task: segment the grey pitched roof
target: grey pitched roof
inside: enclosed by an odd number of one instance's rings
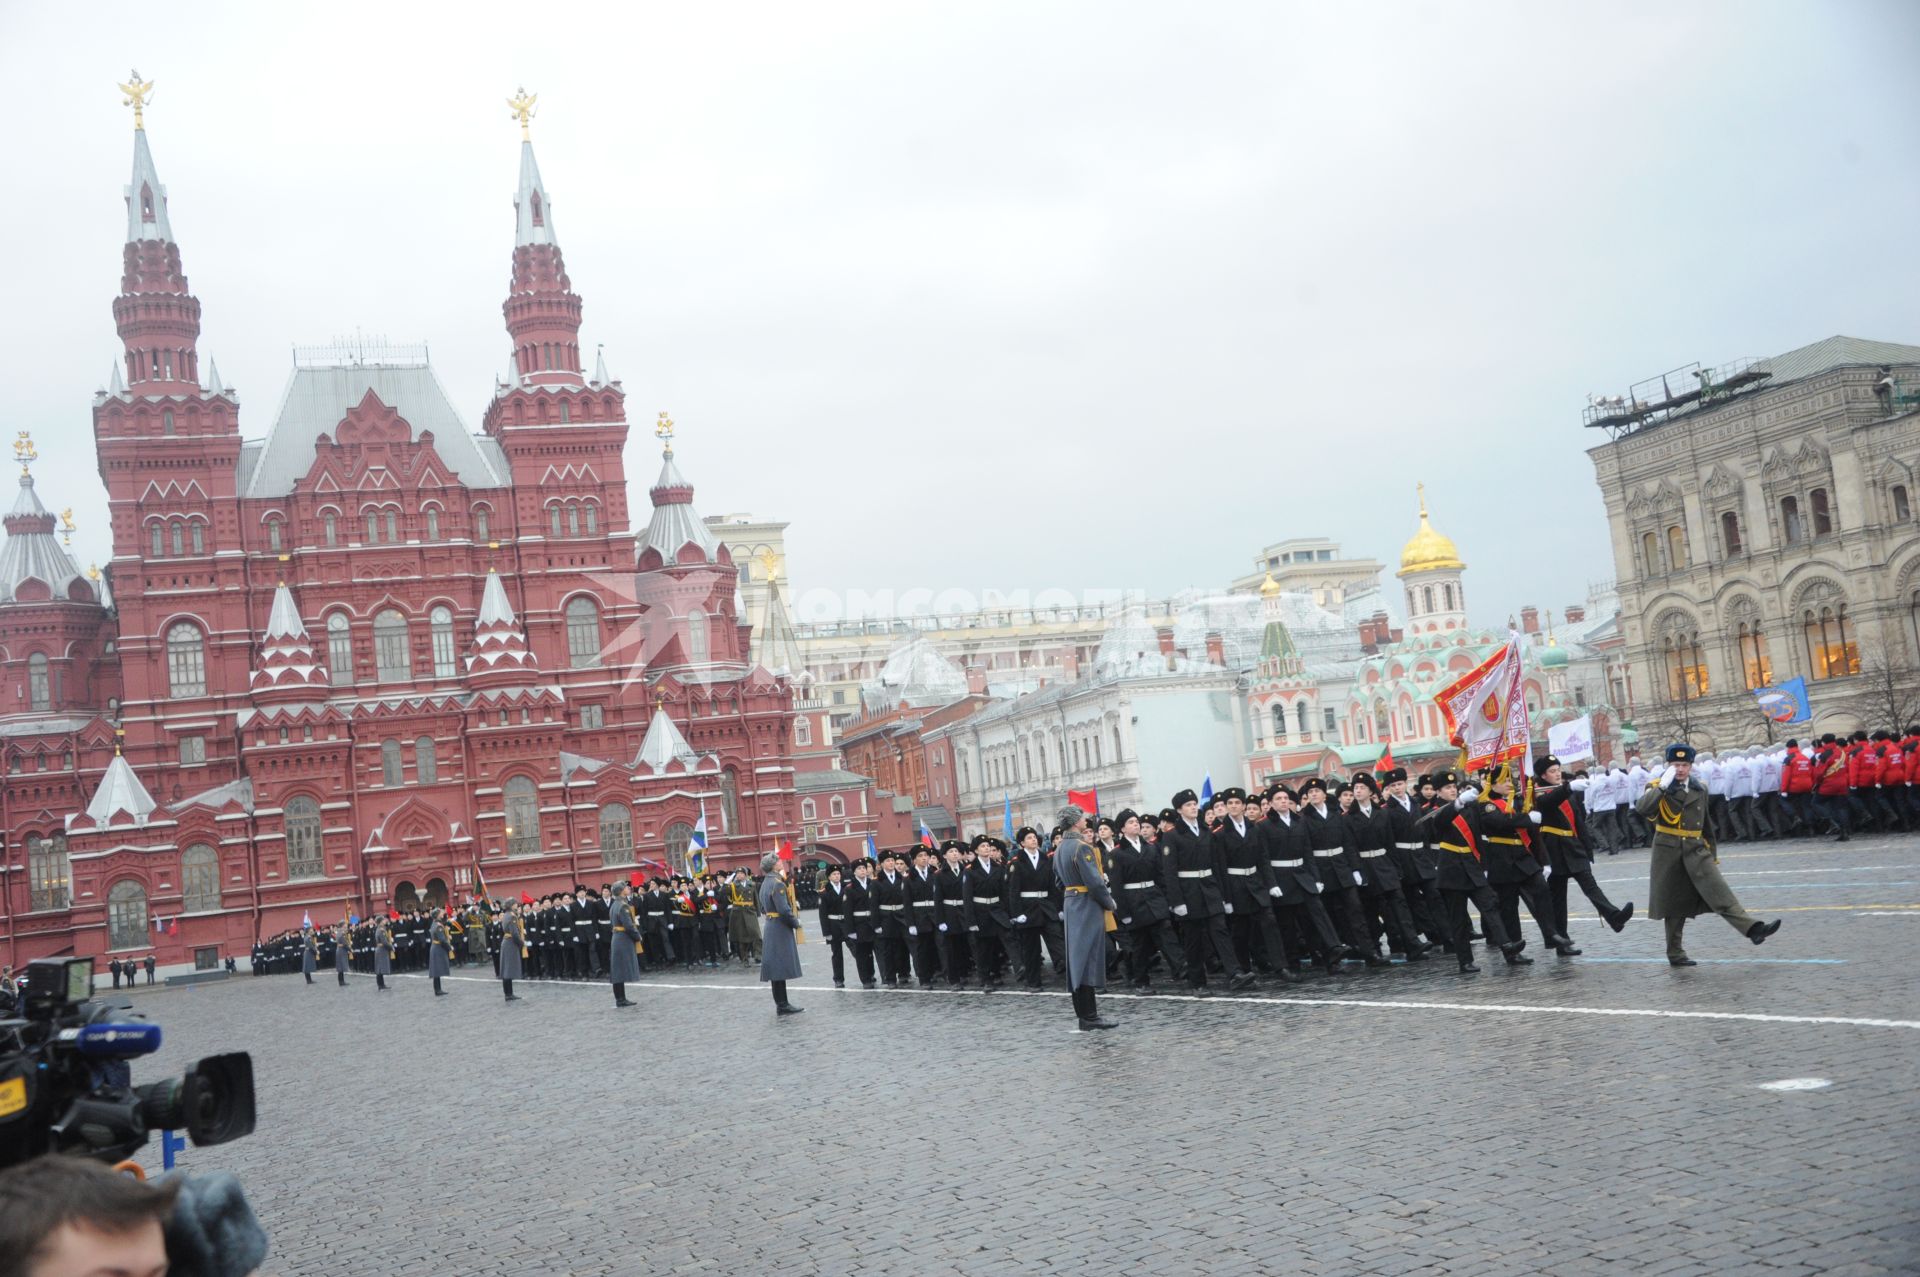
[[[217,811],[231,801],[236,801],[246,810],[250,812],[254,809],[254,792],[252,779],[244,777],[195,794],[169,806],[170,811],[178,812],[193,806],[203,806]]]
[[[128,213],[128,241],[148,240],[171,241],[172,237],[167,209],[166,188],[160,181],[149,148],[144,127],[135,130],[134,156],[131,181],[125,190]],[[140,193],[143,186],[151,193],[154,216],[148,221],[143,215]]]
[[[520,162],[519,182],[514,201],[516,210],[516,246],[556,243],[550,198],[545,190],[530,141],[523,140]],[[536,194],[539,202],[539,217],[536,224],[534,201]]]
[[[39,502],[31,475],[22,473],[19,494],[6,520],[8,532],[4,546],[0,546],[0,601],[13,601],[20,585],[31,578],[46,583],[54,599],[68,599],[74,582],[81,581],[90,599],[99,593],[84,578],[53,532],[53,517]]]
[[[794,777],[795,792],[807,793],[836,789],[862,787],[871,783],[869,777],[841,769],[827,769],[821,771],[797,772]]]
[[[1793,380],[1814,376],[1838,367],[1858,365],[1920,364],[1920,346],[1835,335],[1763,361],[1772,373],[1771,384],[1778,385]]]
[[[633,765],[637,769],[643,765],[649,767],[656,775],[662,772],[672,763],[677,761],[690,768],[698,764],[699,759],[677,727],[662,708],[657,708]]]
[[[652,517],[636,548],[636,554],[652,547],[668,565],[677,562],[680,551],[690,543],[699,548],[706,563],[718,563],[721,545],[692,505],[692,485],[680,474],[669,449],[665,454],[660,475],[650,491],[653,508]]]
[[[124,757],[116,754],[103,777],[97,792],[87,807],[87,813],[96,824],[104,825],[121,811],[131,815],[137,823],[144,824],[157,805]]]
[[[251,466],[242,446],[243,496],[253,498],[286,495],[311,467],[315,457],[315,443],[322,434],[332,435],[350,410],[370,392],[407,422],[416,441],[422,432],[432,431],[436,453],[468,488],[504,487],[504,474],[463,423],[430,366],[363,365],[295,368],[274,423]]]

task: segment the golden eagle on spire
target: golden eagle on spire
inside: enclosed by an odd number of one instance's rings
[[[530,140],[529,121],[536,112],[537,94],[529,95],[522,86],[517,91],[515,96],[506,100],[510,110],[521,126],[523,141]]]
[[[142,80],[137,70],[130,71],[130,81],[116,85],[125,94],[123,105],[132,106],[136,130],[143,130],[143,108],[147,101],[153,94],[154,82]]]

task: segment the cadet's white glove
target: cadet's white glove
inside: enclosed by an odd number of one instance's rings
[[[1269,896],[1275,898],[1279,898],[1282,894],[1282,889],[1277,885],[1269,888]]]
[[[1538,811],[1532,811],[1528,813],[1530,822],[1535,825],[1540,825],[1542,822],[1542,813]]]
[[[1570,782],[1570,788],[1575,792],[1583,792],[1589,787],[1589,780],[1586,778],[1577,778]]]
[[[1472,786],[1468,786],[1460,791],[1455,801],[1455,807],[1464,807],[1474,801],[1478,796],[1478,790]]]
[[[1668,765],[1660,776],[1657,783],[1659,787],[1663,789],[1669,786],[1677,776],[1677,768],[1672,765]]]
[[[1225,903],[1224,908],[1226,914],[1231,915],[1233,912],[1233,905],[1230,903]]]
[[[1121,917],[1119,921],[1124,925],[1131,925],[1131,916],[1124,916],[1126,917]]]
[[[1025,924],[1028,920],[1028,916],[1024,914],[1014,917],[1013,922],[1017,925]]]
[[[909,925],[909,932],[910,936],[917,936],[918,932],[917,925]]]
[[[1313,892],[1318,893],[1323,890],[1323,884],[1316,880],[1312,885]]]
[[[1183,904],[1178,904],[1173,907],[1173,912],[1176,917],[1184,917],[1188,915],[1188,907]]]
[[[1550,865],[1548,866],[1543,866],[1543,879],[1550,878],[1553,872]]]
[[[1352,871],[1352,876],[1356,886],[1360,886],[1364,885],[1364,879],[1362,874],[1358,871]]]
[[[943,933],[947,932],[949,929],[948,924],[944,923],[940,923],[938,926],[938,930]]]

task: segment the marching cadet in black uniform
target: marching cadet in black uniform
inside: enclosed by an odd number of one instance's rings
[[[1475,974],[1480,968],[1474,963],[1467,903],[1471,899],[1482,917],[1490,944],[1500,949],[1509,965],[1530,965],[1532,960],[1521,955],[1526,941],[1507,936],[1484,866],[1483,821],[1490,815],[1502,831],[1512,830],[1512,816],[1476,802],[1477,793],[1472,787],[1461,789],[1458,772],[1443,770],[1435,774],[1435,803],[1419,822],[1424,837],[1436,844],[1441,856],[1438,885],[1449,910],[1448,931],[1454,938],[1454,951],[1461,974]]]
[[[1545,855],[1534,848],[1534,826],[1543,822],[1542,812],[1515,810],[1514,779],[1512,764],[1500,763],[1488,778],[1488,793],[1481,798],[1482,847],[1486,859],[1488,880],[1494,888],[1505,929],[1512,937],[1520,935],[1519,902],[1523,897],[1542,933],[1544,943],[1566,957],[1579,952],[1556,928],[1543,873]]]
[[[1038,831],[1024,826],[1016,835],[1016,849],[1011,856],[1006,878],[1006,909],[1019,957],[1019,976],[1027,990],[1039,990],[1042,986],[1040,961],[1042,937],[1051,920],[1047,910],[1055,883],[1051,866],[1041,849]]]
[[[1324,889],[1314,864],[1311,841],[1304,819],[1295,809],[1295,792],[1280,783],[1268,790],[1269,816],[1260,825],[1267,860],[1280,894],[1272,899],[1277,919],[1300,941],[1290,951],[1299,956],[1310,948],[1318,952],[1321,967],[1329,976],[1338,972],[1345,951],[1320,899]]]
[[[641,916],[644,930],[645,950],[642,956],[649,968],[656,970],[666,968],[674,959],[669,928],[672,904],[667,892],[667,884],[663,878],[657,876],[648,881],[646,893],[641,904]]]
[[[912,870],[905,875],[907,937],[906,942],[911,954],[913,971],[919,987],[929,988],[940,974],[938,935],[940,908],[938,886],[932,870],[934,854],[931,848],[922,845],[914,853]]]
[[[948,840],[943,846],[944,863],[936,874],[936,892],[939,903],[937,933],[940,958],[949,988],[957,990],[965,987],[971,960],[971,948],[967,923],[967,876],[964,845],[957,840]]]
[[[1229,928],[1240,971],[1247,972],[1254,966],[1252,948],[1256,933],[1272,968],[1271,974],[1285,983],[1299,983],[1299,976],[1291,969],[1293,960],[1273,914],[1273,901],[1281,895],[1258,825],[1249,819],[1245,793],[1239,787],[1229,787],[1220,793],[1224,801],[1224,820],[1211,834],[1224,878],[1224,900],[1230,920]]]
[[[833,983],[835,988],[845,988],[844,948],[848,938],[849,908],[842,867],[834,865],[828,869],[826,886],[819,892],[818,913],[822,936],[830,947]]]
[[[698,961],[697,914],[697,896],[692,883],[682,876],[676,875],[672,884],[668,917],[670,943],[673,953],[687,970],[695,969]]]
[[[881,984],[887,988],[899,988],[907,978],[907,908],[906,885],[898,854],[893,851],[883,851],[880,857],[881,875],[871,883],[877,923],[877,947]]]
[[[1542,818],[1536,830],[1546,850],[1551,874],[1547,885],[1557,933],[1568,938],[1568,881],[1577,881],[1589,900],[1617,934],[1633,915],[1633,903],[1616,908],[1594,878],[1591,845],[1582,795],[1587,785],[1585,778],[1563,783],[1563,767],[1558,759],[1548,754],[1535,763],[1536,787],[1532,803]]]
[[[1400,876],[1391,855],[1392,827],[1385,809],[1378,805],[1378,785],[1370,773],[1360,772],[1353,778],[1354,805],[1345,815],[1352,837],[1352,844],[1364,880],[1360,888],[1370,940],[1378,935],[1383,926],[1393,951],[1405,954],[1408,961],[1425,960],[1428,947],[1420,940],[1400,888]]]
[[[976,975],[984,993],[1003,986],[1006,969],[1017,965],[1019,950],[1007,910],[1008,872],[999,865],[999,856],[1008,849],[1004,841],[982,834],[974,839],[975,863],[967,869],[967,927]]]
[[[854,863],[854,881],[847,886],[848,904],[847,938],[854,954],[857,972],[863,988],[870,990],[876,988],[874,952],[880,932],[875,898],[870,876],[873,862],[864,858]]]
[[[1173,934],[1172,912],[1160,880],[1157,850],[1141,837],[1141,820],[1132,809],[1123,809],[1115,818],[1119,834],[1107,861],[1108,878],[1117,905],[1116,918],[1123,940],[1131,987],[1149,989],[1151,964],[1156,953],[1165,961],[1169,978],[1178,982],[1184,975],[1183,955]]]
[[[1425,808],[1409,795],[1406,769],[1395,767],[1383,775],[1380,803],[1388,818],[1390,840],[1389,851],[1399,876],[1402,894],[1415,923],[1430,944],[1449,945],[1444,903],[1437,890],[1438,854],[1421,835],[1416,825]]]
[[[589,903],[588,889],[582,884],[576,884],[575,895],[568,907],[570,915],[569,958],[569,973],[572,978],[579,979],[595,977],[599,974],[594,959],[596,928],[594,913]]]
[[[308,927],[302,948],[302,969],[306,984],[311,985],[315,982],[313,978],[318,965],[319,955],[319,945],[316,930]]]
[[[592,921],[592,960],[594,965],[592,974],[597,978],[601,972],[611,972],[611,949],[613,934],[611,918],[612,884],[604,884],[600,893],[590,893],[589,911]],[[636,923],[641,922],[641,916],[636,906],[638,902],[638,872],[629,879],[628,903]]]
[[[725,932],[724,909],[721,893],[713,875],[709,873],[703,876],[697,899],[699,909],[698,918],[701,949],[708,968],[719,968],[723,954]]]
[[[348,930],[344,925],[336,926],[333,934],[334,944],[334,966],[339,987],[346,988],[351,952],[351,942]]]
[[[1356,888],[1364,882],[1352,844],[1352,833],[1338,807],[1328,805],[1325,783],[1317,777],[1306,780],[1301,787],[1302,820],[1308,832],[1309,846],[1323,889],[1321,898],[1348,954],[1363,957],[1369,967],[1388,967],[1391,962],[1380,954],[1370,927],[1364,921]]]
[[[1227,912],[1223,878],[1209,830],[1200,823],[1198,796],[1189,789],[1175,793],[1172,804],[1177,818],[1160,840],[1162,887],[1180,924],[1181,949],[1185,957],[1185,981],[1196,996],[1210,996],[1207,980],[1208,957],[1216,955],[1229,978],[1229,989],[1243,989],[1255,983],[1252,972],[1241,970],[1224,920]]]

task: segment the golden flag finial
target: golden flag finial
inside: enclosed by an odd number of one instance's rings
[[[129,82],[117,84],[124,95],[123,105],[130,105],[133,110],[136,130],[144,130],[143,109],[154,90],[154,82],[142,80],[137,70],[131,70]]]
[[[29,464],[37,458],[37,452],[33,444],[29,430],[21,430],[17,432],[13,448],[15,459],[21,464],[23,477],[29,474]]]
[[[779,559],[769,547],[764,549],[759,557],[763,573],[763,577],[767,584],[771,585],[776,581],[779,568]]]
[[[519,122],[522,132],[523,141],[530,140],[529,122],[534,114],[537,101],[537,94],[529,95],[522,86],[513,97],[506,100],[513,115]]]
[[[97,583],[101,578],[101,573],[96,563],[89,566],[86,574],[91,580]]]
[[[70,547],[72,535],[76,528],[72,508],[68,507],[61,511],[60,517],[65,545]]]
[[[1424,498],[1424,482],[1417,482],[1418,514],[1423,521],[1429,517]]]
[[[669,458],[673,455],[672,442],[675,432],[675,424],[666,411],[662,410],[658,415],[658,420],[655,427],[655,435],[662,440],[664,445],[664,456]]]

